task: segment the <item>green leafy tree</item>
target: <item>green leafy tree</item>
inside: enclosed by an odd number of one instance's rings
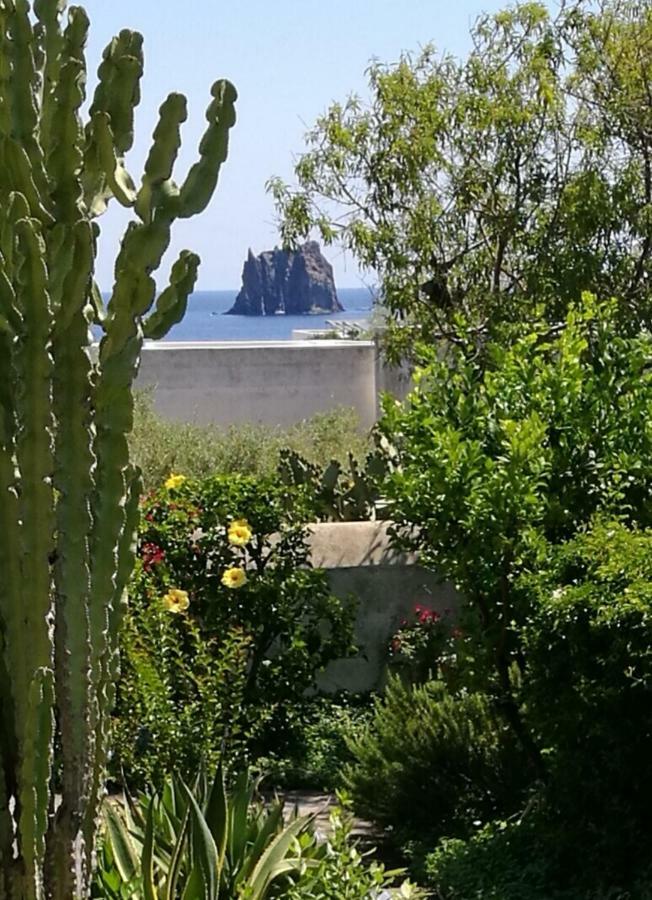
[[[652,342],[648,334],[627,338],[616,333],[616,303],[600,305],[588,294],[582,307],[570,311],[562,329],[528,329],[509,348],[490,344],[485,361],[454,347],[445,359],[432,352],[432,363],[418,373],[418,384],[404,406],[388,402],[382,427],[397,449],[397,467],[389,482],[393,516],[399,527],[399,538],[421,551],[424,559],[444,577],[456,583],[467,600],[464,627],[481,636],[474,665],[487,670],[489,683],[542,778],[546,774],[537,747],[522,722],[514,692],[514,680],[522,666],[518,633],[530,610],[529,592],[518,588],[518,576],[538,569],[548,558],[550,545],[568,540],[600,510],[646,526],[650,523],[652,490],[652,375],[649,366]]]
[[[502,323],[534,317],[541,307],[549,321],[558,321],[583,290],[621,298],[622,316],[637,322],[650,320],[649,291],[652,257],[652,10],[641,0],[604,0],[599,6],[580,0],[564,5],[556,17],[541,2],[527,2],[479,20],[472,31],[473,48],[464,61],[428,48],[416,57],[404,55],[396,66],[374,63],[369,70],[370,102],[354,97],[331,106],[306,136],[307,148],[297,161],[295,187],[273,178],[269,185],[280,213],[282,238],[289,245],[315,228],[327,243],[338,241],[379,278],[382,301],[395,320],[413,327],[394,330],[394,348],[399,354],[414,347],[414,332],[428,342],[439,335],[455,339],[462,328],[481,337]]]

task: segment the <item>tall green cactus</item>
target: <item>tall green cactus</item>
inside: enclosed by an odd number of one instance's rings
[[[225,80],[214,84],[198,159],[179,187],[172,178],[186,114],[186,98],[172,93],[163,104],[139,188],[129,176],[124,159],[133,142],[133,126],[143,64],[141,35],[123,30],[105,50],[86,124],[80,112],[85,100],[87,14],[61,0],[0,0],[0,900],[66,900],[88,896],[116,669],[118,631],[125,589],[134,562],[133,541],[138,511],[139,479],[129,463],[127,436],[132,424],[132,390],[144,337],[161,338],[182,317],[197,274],[199,258],[185,250],[173,266],[169,286],[156,297],[154,274],[169,246],[173,221],[203,212],[214,191],[234,120],[235,89]],[[115,282],[106,310],[94,279],[99,217],[112,199],[133,210],[115,266]],[[97,353],[91,351],[91,325],[100,325],[103,333]]]

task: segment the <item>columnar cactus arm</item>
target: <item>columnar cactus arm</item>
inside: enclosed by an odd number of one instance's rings
[[[11,361],[13,350],[13,339],[20,331],[22,324],[22,320],[17,308],[15,292],[7,275],[5,262],[0,252],[0,330],[5,338],[4,351],[3,355],[7,361]],[[6,372],[7,379],[0,384],[0,406],[7,411],[7,415],[13,417],[14,403],[10,370]],[[4,421],[0,424],[1,434],[6,434],[5,427],[9,423]]]
[[[8,654],[7,642],[15,636],[19,628],[20,590],[20,542],[14,459],[15,415],[12,387],[15,381],[13,366],[14,334],[21,325],[20,317],[16,309],[14,292],[4,270],[4,260],[0,259],[0,314],[9,326],[0,332],[0,529],[3,538],[0,542],[0,569],[2,576],[0,583],[0,897],[10,897],[8,884],[3,882],[3,873],[7,871],[13,856],[14,832],[9,800],[16,792],[15,774],[18,755],[16,745],[12,683],[9,673],[13,654]]]
[[[179,258],[173,266],[168,287],[160,294],[156,302],[156,308],[145,321],[143,327],[145,337],[157,340],[165,336],[174,325],[181,321],[186,311],[188,299],[193,292],[197,277],[200,261],[197,255],[188,251],[182,251]]]
[[[5,136],[11,133],[11,104],[9,99],[10,95],[11,65],[10,60],[10,43],[8,31],[9,12],[5,3],[0,3],[0,135]]]
[[[62,37],[60,23],[61,16],[67,4],[65,0],[34,0],[33,9],[40,26],[41,50],[43,56],[41,102],[41,113],[39,125],[39,141],[47,157],[51,141],[51,133],[54,117],[54,97],[55,87],[58,80],[62,59]]]
[[[0,250],[3,260],[3,267],[6,273],[11,273],[14,278],[16,258],[16,226],[21,219],[29,218],[30,210],[25,198],[21,193],[11,192],[4,208],[0,208]]]
[[[133,207],[137,195],[135,185],[120,158],[115,153],[114,138],[108,114],[103,112],[96,112],[90,126],[95,144],[98,164],[107,186],[107,194],[100,199],[100,204],[106,204],[107,196],[114,196],[120,204],[128,208]]]
[[[206,118],[209,123],[199,146],[200,158],[192,167],[180,191],[180,218],[187,218],[200,213],[206,208],[216,188],[221,167],[227,157],[228,151],[229,132],[235,123],[235,103],[237,99],[237,93],[233,85],[225,79],[215,82],[211,91],[213,99],[207,110]]]
[[[12,674],[20,765],[18,793],[19,819],[18,842],[25,861],[26,897],[39,898],[38,879],[43,854],[47,804],[49,782],[41,756],[43,748],[34,741],[46,740],[45,717],[52,715],[52,701],[46,713],[41,708],[49,696],[48,679],[42,678],[42,692],[36,695],[37,673],[51,670],[53,664],[49,625],[52,608],[50,560],[54,547],[54,499],[51,478],[53,468],[51,386],[52,364],[50,353],[50,314],[44,244],[39,223],[32,219],[24,219],[17,223],[17,242],[22,261],[17,273],[17,304],[23,316],[24,327],[18,339],[16,365],[20,385],[17,396],[18,430],[16,444],[16,456],[21,478],[21,489],[19,498],[21,581],[18,624],[11,638]]]
[[[144,490],[140,471],[130,468],[125,475],[128,491],[125,507],[125,516],[123,530],[119,542],[117,556],[117,568],[114,593],[109,616],[109,638],[100,687],[103,697],[103,706],[96,721],[94,766],[91,778],[90,798],[87,807],[84,829],[87,850],[91,850],[93,836],[96,831],[100,805],[103,774],[106,762],[106,751],[109,735],[110,711],[114,708],[117,682],[119,675],[120,661],[118,647],[118,638],[127,601],[126,588],[133,569],[136,555],[137,531],[140,514],[140,499]]]
[[[17,141],[10,138],[3,138],[1,150],[3,165],[11,182],[28,203],[31,217],[37,219],[44,225],[50,225],[55,224],[52,216],[44,204],[42,195],[37,186],[35,178],[35,173],[28,155],[21,145]]]
[[[181,144],[180,127],[187,118],[187,102],[185,96],[173,92],[160,107],[159,120],[154,132],[152,145],[146,163],[141,187],[136,201],[135,210],[143,222],[150,222],[154,208],[169,197],[172,198],[178,195],[178,188],[170,184],[173,169]]]
[[[12,135],[25,151],[33,171],[33,176],[42,204],[46,204],[48,187],[44,166],[43,152],[37,139],[39,114],[38,101],[40,86],[40,76],[35,64],[35,42],[34,33],[30,19],[30,5],[28,0],[6,0],[9,8],[13,13],[9,18],[11,73],[9,84],[11,95],[11,113]]]
[[[96,115],[102,113],[108,116],[113,134],[115,155],[120,163],[133,144],[134,111],[140,100],[140,81],[143,70],[142,37],[134,32],[124,30],[106,47],[98,73],[99,81],[90,110],[90,121],[86,128],[83,181],[86,206],[92,216],[99,216],[105,211],[108,201],[112,195],[100,157],[94,122]]]
[[[95,112],[101,111],[109,114],[115,135],[117,153],[123,155],[132,148],[134,136],[134,112],[140,101],[140,82],[143,72],[143,39],[139,33],[124,29],[111,42],[105,49],[98,73],[99,80],[90,111],[91,119]]]
[[[56,833],[48,840],[49,868],[57,870],[59,882],[75,897],[81,888],[75,881],[75,869],[72,858],[74,847],[83,848],[82,825],[89,796],[89,772],[87,762],[91,755],[92,741],[88,729],[90,686],[90,638],[87,608],[90,585],[89,551],[90,515],[90,498],[93,488],[92,420],[90,399],[92,364],[88,348],[88,332],[93,310],[88,303],[94,255],[94,242],[90,222],[80,220],[68,236],[74,248],[73,260],[64,283],[62,305],[55,322],[53,341],[54,370],[53,405],[56,421],[66,423],[66,428],[57,430],[55,446],[55,469],[54,482],[58,495],[56,523],[58,539],[55,579],[56,604],[55,645],[56,692],[61,756],[65,763],[62,771],[61,804],[55,821]]]
[[[52,108],[56,121],[51,124],[49,130],[49,151],[47,155],[48,175],[52,183],[51,194],[54,214],[59,224],[74,224],[81,215],[83,195],[80,178],[83,161],[82,141],[83,131],[79,117],[79,110],[85,98],[85,84],[86,70],[84,52],[89,26],[88,17],[82,9],[77,7],[70,10],[68,25],[63,36],[63,51],[65,62],[59,67],[59,76],[53,91]]]
[[[21,800],[19,826],[20,846],[24,869],[24,900],[46,900],[44,876],[45,839],[50,801],[50,787],[54,725],[54,680],[52,669],[40,669],[35,672],[29,689],[25,739],[22,755],[21,766],[24,785],[21,791]]]
[[[225,82],[215,87],[199,158],[181,190],[171,180],[187,104],[181,95],[172,95],[164,102],[139,191],[124,169],[124,156],[133,144],[133,123],[142,72],[142,37],[123,30],[105,51],[87,126],[80,124],[86,69],[84,52],[88,23],[84,11],[73,6],[61,31],[65,0],[0,0],[0,534],[0,899],[6,900],[69,900],[88,896],[98,799],[103,780],[107,733],[117,670],[117,641],[126,583],[133,568],[139,487],[130,466],[127,439],[133,418],[132,389],[143,341],[143,318],[149,314],[157,292],[153,276],[169,246],[173,220],[204,208],[214,189],[233,117],[234,90]],[[116,264],[114,290],[105,311],[93,275],[99,229],[92,221],[113,197],[134,210],[138,219],[128,226]],[[181,317],[195,282],[198,258],[185,251],[172,269],[171,281],[147,322],[148,334],[161,336]],[[54,743],[60,748],[61,802],[53,816],[51,762]],[[102,320],[104,334],[96,362],[90,356],[89,323]]]

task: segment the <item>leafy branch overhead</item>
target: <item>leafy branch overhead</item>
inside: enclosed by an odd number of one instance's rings
[[[368,71],[370,101],[364,104],[357,96],[331,106],[306,136],[306,149],[296,162],[294,187],[273,178],[268,185],[276,201],[284,243],[293,244],[315,228],[326,243],[341,242],[363,266],[378,273],[383,303],[396,321],[413,325],[419,338],[484,334],[505,323],[535,317],[540,306],[549,321],[558,322],[583,290],[622,298],[622,314],[638,323],[649,322],[652,259],[652,9],[642,0],[604,0],[598,5],[580,0],[563,5],[555,17],[543,3],[528,2],[478,20],[472,32],[472,50],[464,61],[428,48],[416,56],[404,55],[397,65],[372,64]],[[394,332],[398,352],[411,349],[415,334],[404,329]]]

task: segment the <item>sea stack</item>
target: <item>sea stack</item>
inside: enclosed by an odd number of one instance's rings
[[[332,267],[322,254],[318,242],[309,241],[296,251],[285,251],[277,248],[255,256],[250,248],[243,268],[242,287],[229,314],[255,316],[283,314],[296,315],[342,312],[343,308],[337,297]]]

